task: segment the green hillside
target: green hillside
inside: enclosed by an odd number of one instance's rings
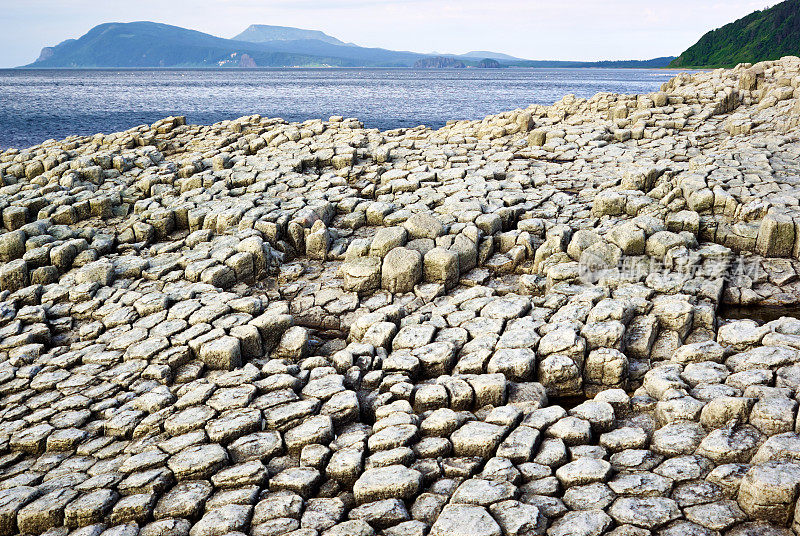
[[[704,35],[699,41],[670,63],[670,68],[733,67],[740,63],[756,63],[760,61],[775,60],[788,55],[800,55],[800,0],[787,0],[771,8],[756,12]]]

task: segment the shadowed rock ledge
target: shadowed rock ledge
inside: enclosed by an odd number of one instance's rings
[[[219,536],[230,534],[313,536],[689,535],[788,536],[799,527],[800,455],[797,414],[800,379],[800,319],[727,320],[718,314],[725,307],[792,307],[800,303],[800,58],[675,77],[657,93],[635,96],[604,94],[499,114],[480,121],[454,121],[436,132],[423,127],[381,132],[341,117],[295,124],[252,116],[208,126],[189,125],[179,116],[111,135],[76,137],[0,154],[0,534]]]

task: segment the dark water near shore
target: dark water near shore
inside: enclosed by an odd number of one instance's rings
[[[624,93],[645,93],[655,91],[675,73],[661,70],[577,69],[424,70],[372,69],[266,69],[262,70],[0,70],[0,148],[26,147],[51,138],[60,139],[73,134],[87,135],[120,131],[171,115],[186,115],[189,123],[206,124],[252,114],[298,121],[340,115],[360,118],[368,128],[387,129],[425,125],[438,129],[451,119],[479,119],[485,116],[534,104],[551,104],[567,94],[589,97],[600,91]]]

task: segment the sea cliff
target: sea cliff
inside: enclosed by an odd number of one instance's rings
[[[599,94],[589,100],[568,96],[551,106],[533,106],[434,130],[421,127],[380,132],[343,117],[294,123],[252,115],[211,125],[191,125],[179,116],[114,134],[74,137],[0,154],[0,506],[0,534],[217,535],[234,533],[336,536],[382,534],[386,536],[672,534],[784,535],[800,527],[795,511],[800,481],[796,396],[800,385],[800,319],[780,315],[800,303],[800,58],[677,76],[656,93],[640,95]],[[727,318],[733,307],[746,307],[762,321]]]
[[[420,59],[416,61],[413,67],[415,69],[432,69],[455,68],[465,68],[466,66],[463,62],[454,58],[438,56],[436,57],[432,57]]]

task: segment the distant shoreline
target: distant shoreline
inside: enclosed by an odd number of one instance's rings
[[[401,71],[444,71],[449,72],[470,71],[498,71],[521,70],[525,71],[542,70],[579,70],[648,71],[671,72],[698,72],[714,70],[711,68],[680,68],[658,67],[608,67],[598,66],[576,67],[535,67],[511,66],[496,68],[477,68],[473,67],[457,68],[428,68],[416,69],[412,67],[376,67],[372,66],[358,67],[329,66],[323,67],[262,67],[248,68],[226,67],[199,67],[195,66],[179,67],[24,67],[0,67],[0,72],[7,71],[17,72],[22,71],[126,71],[130,72],[141,71],[145,72],[166,71],[197,71],[220,72],[254,72],[314,70],[327,71],[334,70],[351,71],[355,70],[376,71],[396,70]]]

